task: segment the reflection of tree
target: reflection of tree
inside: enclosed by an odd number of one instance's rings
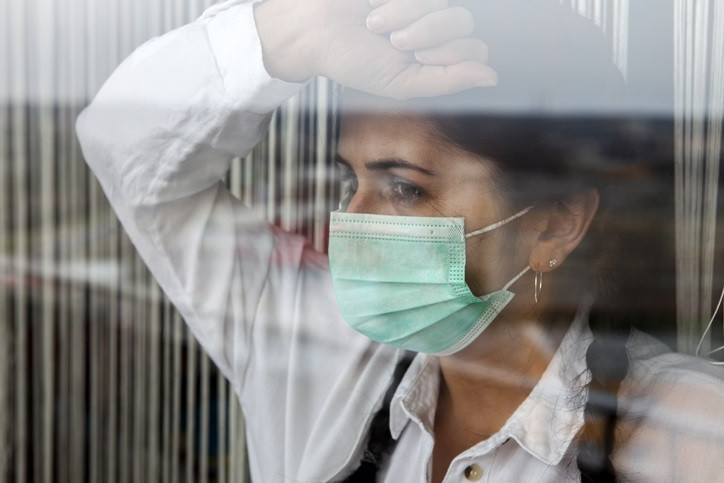
[[[584,17],[593,21],[610,39],[614,63],[626,78],[628,69],[628,54],[629,48],[628,44],[629,22],[629,0],[558,0],[561,4],[568,5]]]
[[[7,326],[9,322],[7,318],[0,317],[0,481],[9,481],[9,470],[10,456],[12,453],[10,444],[11,440],[10,429],[10,398],[11,392],[1,389],[9,387],[10,383],[9,370],[10,372],[10,332]],[[0,314],[6,314],[4,294],[0,296]]]
[[[692,354],[709,318],[721,280],[714,284],[717,220],[717,203],[721,154],[722,120],[724,113],[724,36],[724,6],[721,1],[693,0],[676,0],[674,13],[675,147],[676,244],[677,248],[677,295],[679,350]],[[706,339],[702,348],[707,353],[710,344]]]

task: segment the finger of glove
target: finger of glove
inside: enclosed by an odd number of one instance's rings
[[[417,61],[422,64],[429,65],[451,65],[466,61],[476,61],[482,63],[487,63],[488,59],[488,46],[478,38],[467,37],[469,38],[455,39],[429,49],[416,50],[414,53]]]
[[[497,85],[497,73],[487,65],[472,61],[467,61],[448,66],[438,66],[414,65],[402,73],[388,86],[386,96],[403,99],[418,97],[428,97],[452,94],[477,87],[489,87]]]
[[[448,0],[391,0],[375,9],[369,14],[366,21],[368,29],[375,33],[388,33],[406,27],[430,12],[444,9],[448,7]]]
[[[473,17],[469,11],[461,7],[452,7],[427,14],[403,29],[391,32],[390,39],[393,46],[400,50],[407,51],[412,50],[427,49],[457,38],[464,38],[471,35],[474,28]]]
[[[387,3],[393,0],[369,0],[369,3],[372,8],[376,8]]]

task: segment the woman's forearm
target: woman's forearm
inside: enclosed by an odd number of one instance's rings
[[[77,130],[85,158],[96,175],[129,236],[167,295],[171,298],[206,349],[230,378],[232,349],[229,334],[244,330],[252,323],[243,316],[254,311],[230,305],[232,287],[243,287],[250,293],[259,293],[248,285],[263,284],[272,242],[265,223],[248,214],[221,182],[232,157],[247,154],[264,135],[273,108],[300,87],[272,79],[264,69],[251,4],[226,4],[209,10],[200,20],[149,42],[137,49],[114,73],[78,120]],[[238,252],[245,253],[244,270],[239,270]],[[255,300],[244,299],[253,306]]]

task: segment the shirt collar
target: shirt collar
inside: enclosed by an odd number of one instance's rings
[[[587,322],[588,308],[586,303],[579,311],[556,351],[551,362],[529,396],[517,409],[497,434],[473,447],[465,453],[483,454],[491,451],[504,442],[512,438],[528,453],[547,464],[556,465],[562,460],[575,436],[583,425],[585,400],[587,396],[585,389],[591,377],[586,368],[585,355],[592,338]],[[438,358],[424,354],[417,354],[397,389],[391,403],[390,412],[390,430],[393,438],[398,439],[406,424],[411,420],[417,423],[426,432],[432,436],[440,380]]]
[[[439,363],[437,358],[426,354],[418,353],[413,360],[398,387],[392,399],[390,410],[390,430],[394,439],[398,439],[406,424],[411,420],[415,421],[426,431],[431,434],[434,422],[434,416],[438,396],[440,379],[439,370]]]
[[[590,379],[590,375],[586,369],[585,355],[592,338],[587,322],[588,309],[579,313],[564,337],[550,364],[528,397],[518,408],[506,423],[500,432],[517,441],[520,446],[533,456],[547,464],[554,465],[561,461],[584,422],[584,410],[587,393],[585,389]]]

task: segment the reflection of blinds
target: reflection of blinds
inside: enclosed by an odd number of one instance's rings
[[[626,79],[628,68],[628,40],[629,18],[629,0],[558,0],[561,4],[569,6],[586,18],[590,19],[608,35],[611,41],[614,62]]]
[[[212,2],[207,0],[29,0],[0,3],[0,80],[0,481],[98,481],[111,482],[244,481],[246,469],[242,418],[235,395],[200,350],[175,311],[163,297],[116,220],[101,191],[82,160],[73,130],[74,119],[118,63],[143,41],[193,19]],[[326,107],[319,118],[306,105],[332,106],[330,85],[323,80],[277,113],[267,141],[245,160],[237,160],[229,176],[230,188],[248,204],[284,227],[307,234],[318,247],[323,248],[324,216],[334,191],[328,171],[332,135]]]
[[[678,336],[680,351],[693,352],[712,310],[712,294],[720,290],[713,287],[717,196],[721,150],[722,118],[724,111],[724,12],[724,3],[718,0],[675,0],[675,117],[676,215]],[[705,340],[704,351],[710,343]]]

